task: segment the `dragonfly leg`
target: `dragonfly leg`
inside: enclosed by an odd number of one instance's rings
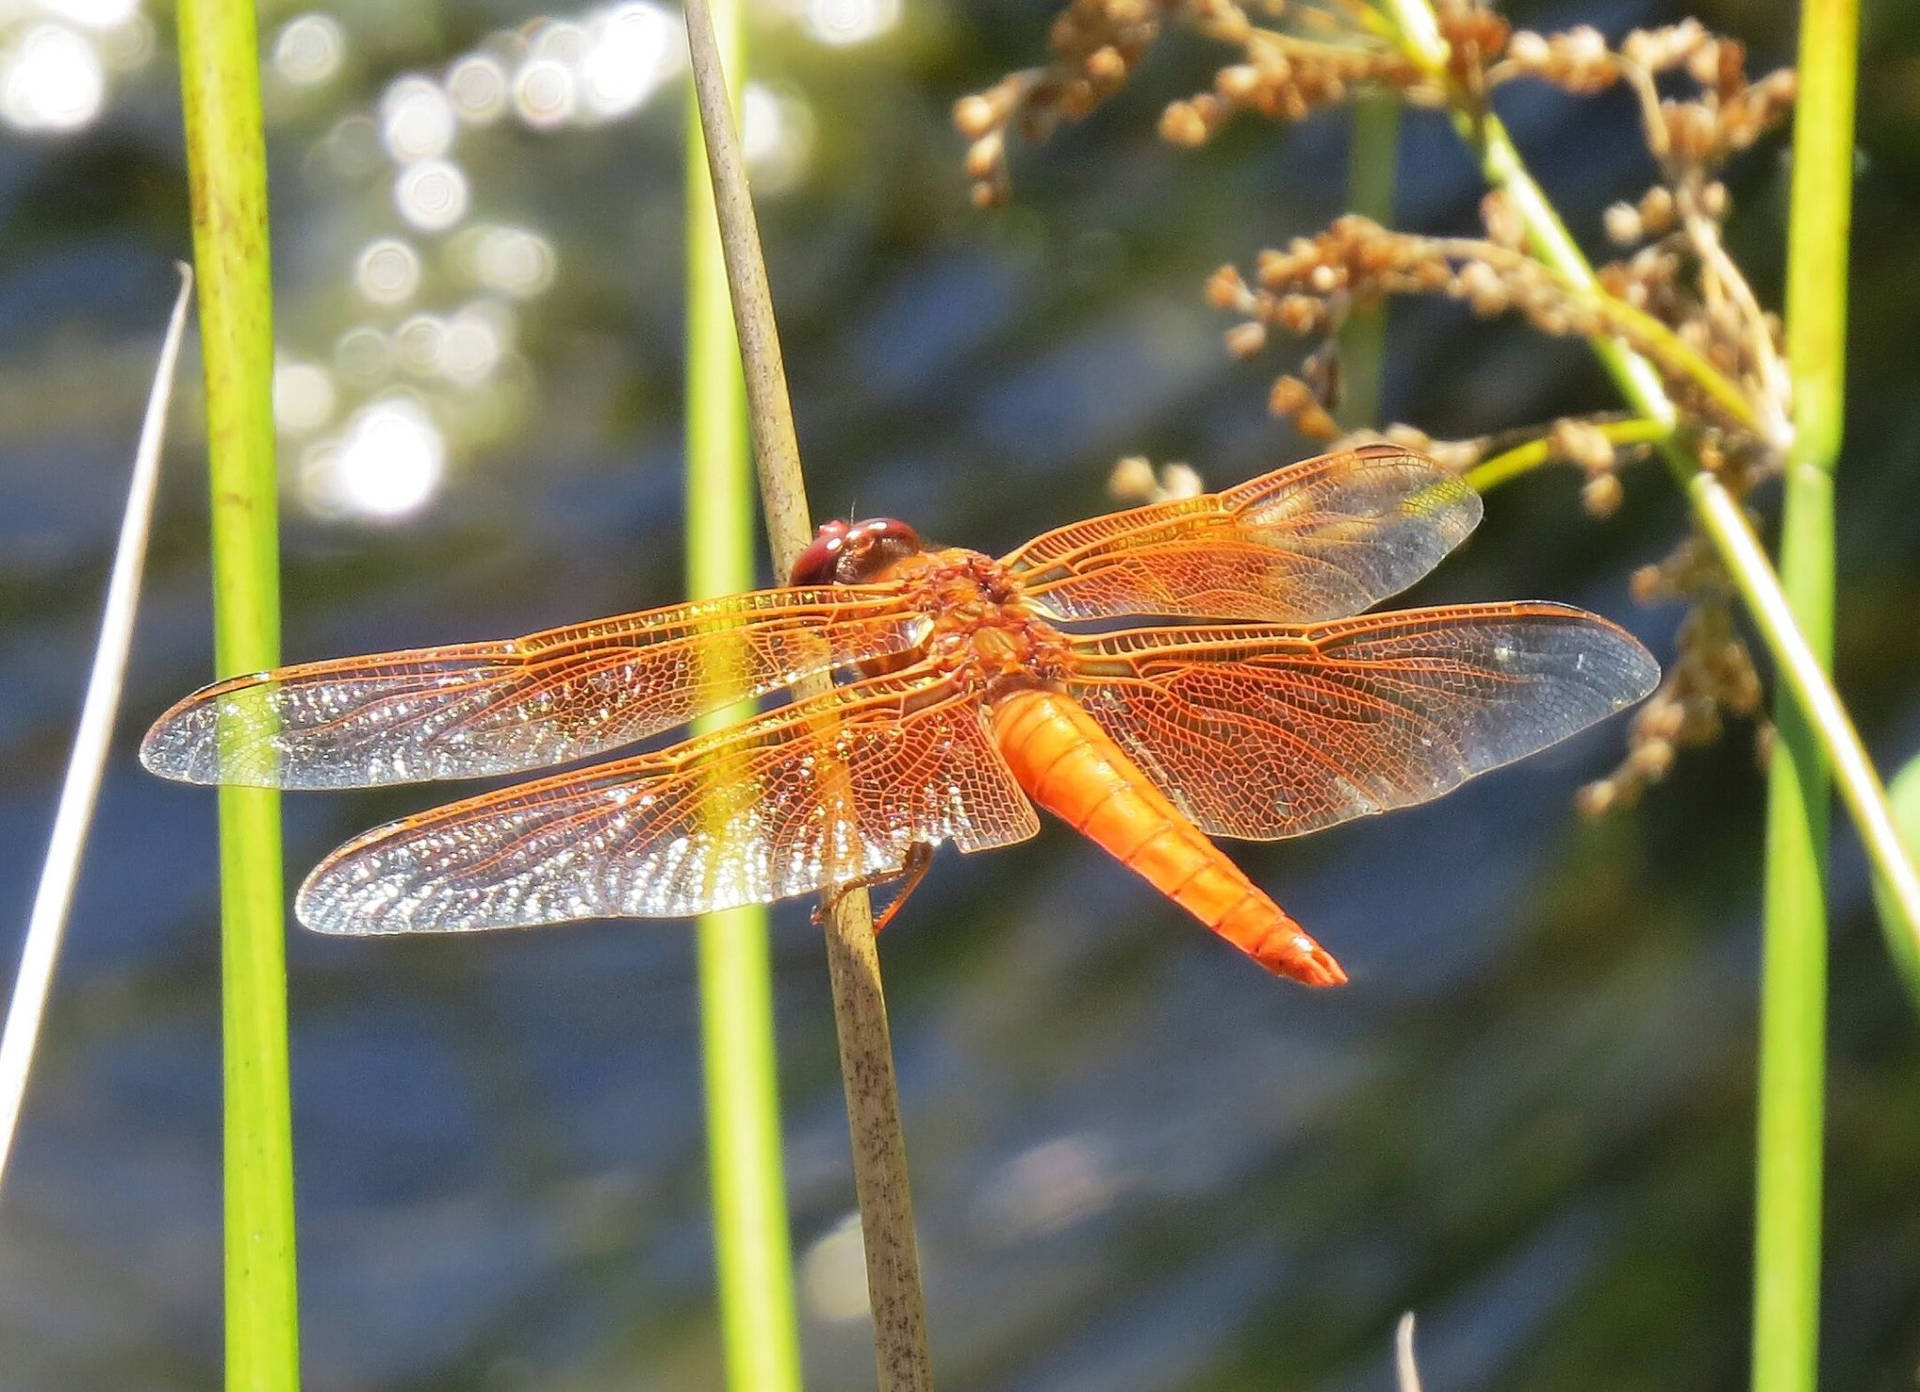
[[[901,880],[900,887],[882,912],[874,919],[873,930],[876,934],[888,925],[925,876],[933,855],[934,845],[916,841],[909,847],[900,872],[866,876],[833,888],[827,892],[821,905],[814,910],[813,917],[816,924],[820,923],[845,895],[860,889],[868,889],[896,878]]]

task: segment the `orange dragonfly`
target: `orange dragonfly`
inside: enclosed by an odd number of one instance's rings
[[[703,737],[455,802],[369,831],[327,856],[299,889],[295,911],[308,928],[340,935],[483,929],[612,916],[670,917],[902,879],[902,899],[942,841],[968,852],[1024,841],[1039,830],[1034,803],[1055,813],[1268,970],[1316,986],[1344,982],[1342,968],[1208,838],[1283,838],[1437,797],[1477,774],[1541,750],[1647,695],[1659,668],[1635,638],[1596,615],[1550,603],[1479,604],[1359,614],[1427,574],[1480,520],[1478,495],[1419,454],[1375,444],[1300,462],[1219,493],[1138,507],[1051,530],[1002,558],[929,544],[891,518],[824,525],[784,587],[661,608],[517,638],[295,665],[209,685],[165,712],[143,741],[142,762],[167,778],[302,790],[511,774],[609,751],[822,672],[838,684]]]

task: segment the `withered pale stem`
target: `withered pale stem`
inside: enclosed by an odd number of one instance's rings
[[[855,1185],[861,1216],[881,1392],[930,1392],[932,1379],[903,1132],[869,896],[859,889],[832,900],[825,913],[825,933],[850,1131]],[[811,539],[811,524],[786,378],[756,219],[706,0],[687,0],[685,8],[693,76],[742,357],[757,469],[776,573],[784,577]],[[801,698],[827,689],[829,678],[797,686]]]

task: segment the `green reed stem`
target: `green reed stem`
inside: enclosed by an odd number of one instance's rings
[[[1878,775],[1820,659],[1801,630],[1778,577],[1747,520],[1739,501],[1673,437],[1660,447],[1701,528],[1714,547],[1776,665],[1780,681],[1806,715],[1872,865],[1904,912],[1906,925],[1890,925],[1888,930],[1920,933],[1920,877],[1901,840]],[[1533,179],[1500,119],[1490,112],[1474,113],[1462,96],[1451,112],[1457,132],[1479,156],[1484,177],[1507,194],[1538,257],[1573,285],[1597,295],[1605,293],[1544,192]],[[1680,417],[1653,364],[1611,338],[1593,338],[1589,342],[1623,396],[1642,417],[1676,428]],[[1385,0],[1405,52],[1428,71],[1435,82],[1453,91],[1446,69],[1448,50],[1428,0]]]
[[[1393,222],[1401,107],[1396,94],[1381,92],[1364,95],[1354,103],[1348,198],[1349,209],[1385,226]],[[1384,381],[1388,305],[1384,297],[1352,311],[1340,332],[1341,392],[1340,420],[1348,429],[1374,424],[1382,419],[1381,403]]]
[[[1827,962],[1826,880],[1831,780],[1821,742],[1796,700],[1781,698],[1774,705],[1779,737],[1770,771],[1759,1061],[1751,1385],[1756,1392],[1811,1392],[1817,1380],[1821,1235]],[[1793,393],[1794,439],[1786,454],[1781,554],[1781,585],[1815,656],[1830,665],[1834,620],[1833,480],[1843,432],[1847,277],[1853,159],[1857,0],[1808,0],[1803,4],[1788,249],[1786,352]]]
[[[702,916],[697,927],[708,1140],[719,1307],[728,1386],[738,1392],[798,1392],[801,1380],[783,1166],[767,912],[756,906]],[[751,589],[755,580],[753,482],[739,352],[697,110],[689,104],[687,176],[687,386],[686,409],[687,584],[690,597],[701,598]],[[739,0],[714,0],[715,36],[736,94],[745,74]],[[751,705],[709,716],[695,727],[702,733],[750,714]]]
[[[259,93],[257,33],[252,5],[218,0],[180,0],[177,23],[208,421],[216,672],[223,676],[271,667],[278,659],[278,559],[272,382],[273,355],[264,137]],[[297,1305],[279,803],[272,791],[226,787],[219,794],[222,936],[226,1310],[226,1386],[253,1392],[299,1386]]]

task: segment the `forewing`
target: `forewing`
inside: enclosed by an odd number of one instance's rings
[[[1541,750],[1647,695],[1658,680],[1658,665],[1635,639],[1609,622],[1579,610],[1546,604],[1464,606],[1387,612],[1319,626],[1138,630],[1076,640],[1071,693],[1201,828],[1212,834],[1258,839],[1285,837],[1437,797],[1475,775]]]
[[[1037,818],[983,729],[978,702],[940,679],[900,675],[852,684],[668,750],[464,801],[372,831],[336,851],[309,876],[296,901],[300,920],[318,931],[353,934],[496,928],[596,917],[676,917],[814,892],[826,886],[895,876],[913,844],[952,840],[966,851],[1018,841],[1038,831]]]
[[[1354,614],[1406,588],[1431,570],[1479,521],[1482,506],[1472,489],[1422,456],[1391,446],[1370,445],[1296,463],[1222,492],[1109,514],[1048,532],[1006,557],[1027,593],[1055,618],[1078,619],[1134,614],[1309,623]]]
[[[305,789],[354,787],[511,773],[563,762],[632,743],[742,698],[772,691],[806,675],[912,649],[926,624],[890,586],[767,590],[653,610],[503,641],[405,651],[299,665],[221,682],[188,696],[161,717],[145,737],[140,756],[150,771],[185,781]]]

